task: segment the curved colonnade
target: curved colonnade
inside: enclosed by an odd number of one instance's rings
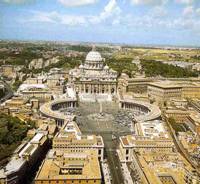
[[[46,103],[40,107],[40,111],[43,116],[50,118],[55,120],[58,127],[62,127],[64,123],[68,120],[73,120],[75,117],[75,115],[64,115],[66,114],[60,112],[59,110],[63,108],[69,108],[67,107],[73,108],[77,107],[78,103],[77,99],[67,98],[65,99],[60,99],[51,101],[47,103]],[[132,110],[143,112],[143,114],[135,117],[135,120],[139,122],[143,122],[150,121],[157,119],[161,116],[161,112],[158,106],[154,105],[151,104],[147,102],[137,101],[130,99],[124,99],[119,101],[119,107],[123,109],[134,109]]]
[[[60,99],[51,101],[47,103],[46,103],[40,107],[40,111],[43,116],[50,118],[55,120],[58,127],[62,127],[64,123],[68,120],[72,120],[76,117],[73,115],[65,115],[65,114],[60,112],[59,110],[62,108],[73,108],[77,107],[77,100],[75,99],[69,98],[65,98],[67,99]]]
[[[140,115],[136,117],[135,118],[136,121],[141,122],[151,121],[157,119],[161,116],[161,111],[158,106],[150,104],[151,103],[141,101],[137,101],[130,99],[122,99],[124,100],[120,100],[119,103],[120,108],[125,109],[132,109],[134,110],[143,112],[145,114]]]

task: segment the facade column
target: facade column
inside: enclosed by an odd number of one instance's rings
[[[91,83],[91,93],[93,93],[93,85]]]
[[[83,84],[81,84],[81,93],[83,93]]]
[[[83,84],[80,85],[81,90],[81,94],[83,91]]]
[[[99,84],[99,94],[101,94],[101,84]]]
[[[92,88],[91,87],[91,83],[89,86],[89,93],[91,93]]]

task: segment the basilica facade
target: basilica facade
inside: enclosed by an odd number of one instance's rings
[[[70,70],[69,75],[69,81],[73,86],[74,90],[79,94],[93,94],[97,95],[104,94],[115,95],[117,91],[117,72],[111,69],[104,63],[105,59],[103,58],[102,58],[101,54],[94,49],[88,53],[86,57],[85,62],[78,67],[80,68],[77,68]]]

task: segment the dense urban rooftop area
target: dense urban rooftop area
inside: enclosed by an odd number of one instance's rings
[[[200,184],[200,72],[200,51],[196,48],[144,47],[136,47],[123,45],[101,44],[96,45],[52,42],[22,42],[0,41],[0,74],[1,78],[0,91],[1,102],[0,107],[0,146],[2,150],[0,154],[0,184],[45,184],[65,183],[114,184]]]

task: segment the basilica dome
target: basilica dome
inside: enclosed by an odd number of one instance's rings
[[[91,51],[87,54],[86,59],[86,61],[93,61],[98,62],[103,60],[100,53],[96,51]]]

